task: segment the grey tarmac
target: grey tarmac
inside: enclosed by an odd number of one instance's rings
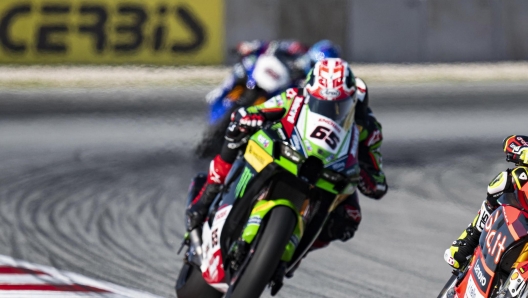
[[[184,201],[189,181],[195,172],[207,170],[207,162],[194,159],[192,149],[204,128],[206,107],[203,98],[210,86],[193,87],[77,89],[59,89],[1,90],[0,105],[0,254],[81,274],[166,297],[174,297],[174,284],[183,257],[176,255],[184,232]],[[345,243],[335,242],[330,247],[310,253],[292,279],[287,280],[278,297],[418,297],[435,297],[450,276],[450,268],[443,260],[443,252],[473,218],[486,194],[486,185],[498,172],[508,167],[501,146],[503,138],[511,134],[527,134],[526,100],[528,95],[528,84],[521,82],[398,85],[392,84],[369,85],[371,106],[384,127],[384,166],[390,187],[388,194],[379,202],[361,196],[363,219],[355,238]]]

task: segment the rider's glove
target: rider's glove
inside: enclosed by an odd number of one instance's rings
[[[226,129],[225,139],[227,142],[227,147],[230,149],[237,149],[241,147],[242,145],[246,144],[251,135],[252,134],[248,134],[246,130],[243,131],[238,123],[234,122],[231,122],[228,126],[227,131]]]
[[[228,127],[225,138],[228,142],[227,146],[231,149],[235,149],[246,143],[251,135],[252,134],[259,129],[268,121],[275,121],[280,119],[284,113],[284,108],[270,108],[258,109],[254,107],[250,107],[248,108],[241,108],[235,111],[231,115],[231,122]]]
[[[385,175],[382,171],[366,171],[365,169],[361,169],[360,174],[360,179],[358,183],[358,187],[362,194],[371,198],[380,199],[387,192],[388,188]]]
[[[454,268],[459,269],[465,265],[470,257],[473,255],[475,249],[478,245],[480,236],[485,225],[491,216],[494,208],[485,200],[482,204],[480,209],[476,217],[468,227],[461,235],[458,239],[453,242],[451,247],[445,251],[444,258],[446,262]]]
[[[459,269],[465,265],[469,259],[473,254],[475,249],[478,244],[478,240],[480,233],[475,228],[470,226],[466,230],[465,232],[467,236],[462,239],[458,239],[453,242],[451,247],[445,251],[444,257],[445,261],[455,269]]]
[[[241,108],[235,111],[231,115],[231,122],[237,123],[240,128],[241,132],[251,133],[259,129],[263,126],[266,121],[276,121],[282,118],[285,109],[280,107],[276,108],[266,108],[258,109],[255,107],[251,107],[247,108]]]
[[[237,123],[241,132],[247,132],[249,133],[257,129],[261,128],[265,121],[265,117],[260,111],[254,112],[250,112],[244,108],[240,108],[232,113],[231,118],[231,122]]]
[[[227,139],[227,147],[231,149],[237,149],[246,143],[253,132],[260,128],[264,124],[265,118],[263,114],[258,111],[254,112],[248,112],[246,108],[240,108],[231,114],[231,122],[228,127],[225,136],[226,141]]]

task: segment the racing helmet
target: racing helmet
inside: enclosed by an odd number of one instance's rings
[[[503,149],[506,154],[506,159],[508,162],[512,162],[520,166],[528,166],[528,136],[516,135],[511,135],[504,139],[503,144]]]
[[[338,46],[333,44],[330,40],[322,40],[312,45],[308,52],[308,55],[311,61],[312,67],[319,61],[326,58],[340,58],[340,50]]]
[[[357,97],[355,77],[348,65],[347,62],[339,58],[328,58],[317,62],[308,75],[304,90],[305,96],[308,97],[308,104],[311,111],[331,119],[338,124],[343,127],[346,120],[354,114]]]

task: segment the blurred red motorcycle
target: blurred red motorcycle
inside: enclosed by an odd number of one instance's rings
[[[491,218],[487,221],[474,254],[468,264],[463,268],[453,271],[453,275],[439,294],[437,298],[482,298],[486,297],[511,298],[515,297],[524,298],[528,297],[528,209],[528,176],[525,181],[519,180],[519,184],[515,185],[516,190],[512,193],[505,193],[498,200],[501,206],[491,214]],[[523,169],[528,172],[528,168]]]

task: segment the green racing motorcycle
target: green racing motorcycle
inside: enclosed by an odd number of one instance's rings
[[[176,283],[176,292],[178,298],[240,298],[259,297],[268,285],[271,289],[271,294],[275,295],[282,287],[284,277],[293,272],[319,235],[330,213],[349,195],[355,192],[359,176],[357,154],[359,127],[349,120],[348,129],[344,129],[332,120],[321,115],[311,112],[308,106],[294,101],[285,117],[275,123],[269,123],[262,129],[253,134],[245,147],[244,153],[239,155],[225,181],[224,186],[209,209],[208,218],[201,228],[196,228],[185,235],[184,244],[187,248],[183,264]],[[194,178],[189,191],[187,205],[191,202],[206,181],[205,173]]]

